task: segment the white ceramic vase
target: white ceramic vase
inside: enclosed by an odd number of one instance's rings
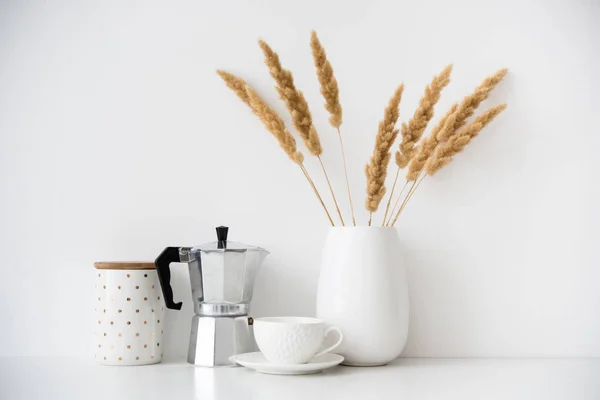
[[[317,317],[332,325],[338,326],[343,332],[344,340],[336,352],[345,357],[344,365],[367,366],[385,365],[399,356],[405,346],[408,332],[409,310],[409,300],[404,259],[396,230],[392,227],[332,227],[329,232],[324,247],[317,296]]]

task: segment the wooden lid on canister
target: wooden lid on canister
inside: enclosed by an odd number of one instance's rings
[[[123,261],[109,261],[105,262],[94,262],[94,268],[102,270],[151,270],[156,269],[154,262],[144,261],[131,262]]]

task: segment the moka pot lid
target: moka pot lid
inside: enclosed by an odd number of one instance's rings
[[[227,240],[228,232],[229,227],[223,226],[216,227],[217,237],[217,241],[209,242],[201,245],[195,246],[190,251],[194,253],[199,251],[204,252],[235,252],[258,251],[268,252],[264,249],[260,247],[248,245],[233,241]]]

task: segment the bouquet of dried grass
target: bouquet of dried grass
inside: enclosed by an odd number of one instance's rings
[[[397,137],[402,138],[394,157],[397,169],[385,209],[382,226],[394,226],[399,217],[416,190],[427,175],[433,175],[450,162],[460,152],[495,118],[506,108],[506,103],[492,107],[468,123],[476,110],[508,72],[503,68],[487,78],[469,95],[449,109],[425,138],[425,132],[434,115],[434,109],[441,96],[442,91],[449,83],[453,65],[448,65],[426,86],[425,91],[412,117],[398,128],[399,111],[404,85],[398,87],[389,101],[377,131],[373,153],[365,169],[367,185],[366,209],[369,213],[368,226],[372,225],[373,215],[378,209],[386,191],[386,181],[388,165],[392,155],[391,150]],[[310,154],[316,157],[322,170],[341,224],[345,226],[344,218],[322,159],[323,149],[306,100],[302,92],[296,88],[292,73],[282,67],[278,54],[265,42],[260,39],[259,44],[265,58],[265,62],[276,84],[275,88],[290,114],[294,127]],[[226,84],[258,117],[277,140],[288,157],[299,166],[324,210],[331,225],[335,225],[328,208],[304,165],[305,160],[303,154],[297,150],[296,141],[279,116],[243,79],[219,69],[218,73]],[[342,123],[342,107],[340,102],[338,84],[325,51],[315,32],[312,32],[310,44],[319,82],[330,124],[337,132],[339,140],[353,226],[356,221],[346,164],[346,159],[340,127]],[[401,170],[407,168],[405,183],[394,203],[394,193]],[[408,186],[408,192],[403,195]]]

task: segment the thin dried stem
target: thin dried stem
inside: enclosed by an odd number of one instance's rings
[[[303,164],[299,164],[299,165],[308,181],[310,184],[314,192],[321,204],[328,218],[331,225],[331,226],[335,226],[335,225],[323,201],[312,179]]]
[[[398,213],[392,225],[393,226],[398,218],[406,207],[408,203],[408,202],[412,197],[418,188],[421,183],[425,178],[428,175],[425,175],[419,179],[416,184],[413,190],[408,194],[403,206],[399,209]]]
[[[390,195],[388,199],[385,212],[382,223],[382,226],[385,226],[385,224],[389,210],[391,202],[400,172],[400,167],[399,167],[395,176],[393,184],[392,189],[390,192]]]
[[[391,226],[394,226],[399,216],[401,211],[410,197],[417,183],[417,182],[416,178],[412,183],[411,187],[410,187],[408,192],[398,211],[397,211],[395,216],[393,220],[392,221]]]
[[[391,221],[395,214],[397,206],[402,198],[402,195],[404,191],[408,185],[409,181],[407,180],[403,186],[395,202],[391,212],[389,218],[386,223],[386,226],[389,226]]]
[[[336,198],[330,181],[324,165],[320,156],[317,156],[318,159],[322,169],[328,185],[331,194],[337,211],[339,217],[341,221],[342,226],[346,226],[343,218]]]
[[[342,136],[340,130],[338,126],[337,130],[340,143],[340,146],[342,154],[344,169],[345,176],[347,188],[348,196],[351,209],[352,218],[353,226],[356,226],[355,214],[353,204],[351,193],[348,176],[346,160],[343,142]]]
[[[370,212],[369,215],[368,227],[369,226],[371,226],[372,222],[372,214],[374,213]]]

